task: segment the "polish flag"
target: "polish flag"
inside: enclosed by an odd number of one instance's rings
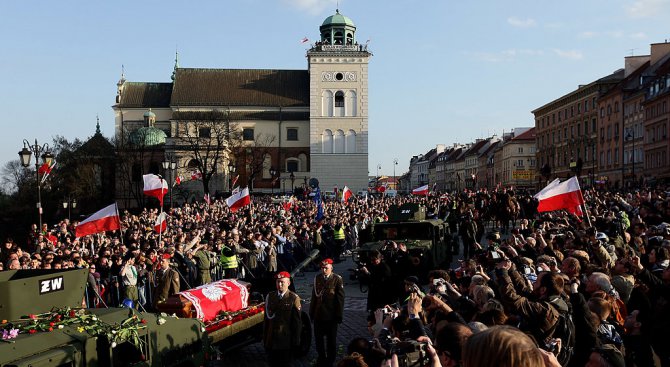
[[[583,204],[585,202],[576,176],[558,184],[555,180],[544,189],[534,196],[539,201],[538,212],[544,212],[565,209],[571,212],[577,212],[576,207]]]
[[[232,179],[231,186],[231,187],[235,187],[235,185],[237,182],[239,178],[239,175],[237,175]]]
[[[204,195],[204,201],[209,205],[211,205],[211,198],[209,193],[208,193]]]
[[[175,178],[175,182],[173,186],[177,186],[180,185],[183,180],[182,176],[178,176]]]
[[[384,193],[386,191],[386,187],[385,185],[381,185],[377,187],[376,186],[376,191],[380,193]]]
[[[346,204],[352,195],[352,191],[347,187],[349,186],[344,186],[343,190],[342,191],[342,201]]]
[[[167,182],[157,175],[153,174],[143,175],[144,189],[144,194],[148,196],[156,197],[159,201],[161,206],[163,205],[163,200],[164,196],[168,191],[168,187]]]
[[[303,37],[305,38],[301,39],[301,43],[304,43],[302,44],[309,42],[309,39],[307,37]]]
[[[415,195],[428,195],[429,189],[428,190],[428,185],[423,185],[425,186],[422,186],[412,190],[412,194]]]
[[[159,216],[157,218],[154,225],[154,230],[159,233],[164,232],[167,228],[167,213],[165,212],[161,212]]]
[[[245,188],[235,193],[225,200],[226,204],[230,208],[231,212],[235,212],[240,208],[250,204],[250,197],[248,188]]]
[[[75,229],[75,236],[80,237],[101,232],[120,229],[121,225],[116,204],[112,204],[95,213],[83,221],[79,223]]]

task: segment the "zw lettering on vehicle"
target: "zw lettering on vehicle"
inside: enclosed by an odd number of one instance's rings
[[[62,291],[64,289],[63,278],[62,276],[57,277],[43,280],[42,279],[39,283],[40,288],[38,293],[41,295],[58,291]]]
[[[401,214],[410,214],[411,212],[411,210],[407,209],[403,209],[402,211],[401,209]]]

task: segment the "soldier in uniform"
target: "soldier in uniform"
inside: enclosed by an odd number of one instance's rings
[[[157,305],[166,301],[168,297],[179,292],[180,290],[180,283],[179,274],[175,270],[170,268],[170,263],[171,255],[168,253],[164,253],[161,258],[160,268],[156,276],[157,284],[156,288],[154,289],[153,300],[153,306],[155,310]]]
[[[194,259],[196,263],[197,267],[198,273],[197,281],[198,285],[202,285],[207,284],[211,282],[211,276],[210,271],[211,263],[209,253],[207,250],[207,242],[203,240],[194,250]]]
[[[344,294],[343,281],[340,275],[333,273],[333,259],[327,258],[321,262],[321,273],[315,275],[309,310],[310,317],[314,325],[315,342],[318,355],[317,366],[325,366],[332,367],[336,357],[336,341],[338,324],[342,322],[344,302]]]
[[[268,294],[266,298],[263,342],[268,356],[268,361],[270,366],[290,366],[291,357],[292,351],[299,347],[302,327],[301,318],[301,306],[300,297],[296,294],[288,290],[290,283],[290,274],[284,271],[278,273],[275,277],[276,281],[277,291],[273,291]]]

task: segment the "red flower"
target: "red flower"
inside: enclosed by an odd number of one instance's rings
[[[70,310],[69,313],[69,317],[72,318],[76,317],[76,314],[74,310]]]
[[[54,322],[50,322],[49,325],[51,327],[55,326],[55,323]]]
[[[38,331],[35,329],[30,329],[29,332],[30,334],[34,334]]]
[[[50,332],[54,331],[53,330],[53,327],[49,327],[48,330]]]
[[[27,316],[31,319],[35,319],[37,318],[36,315],[32,314],[30,314]]]
[[[142,324],[146,324],[148,322],[144,319],[142,319],[141,322]]]
[[[146,359],[146,357],[143,353],[140,357],[141,362],[142,361],[145,361]]]
[[[56,322],[60,322],[62,318],[63,317],[59,314],[57,314],[54,318],[54,319]]]

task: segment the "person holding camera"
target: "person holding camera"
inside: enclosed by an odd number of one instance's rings
[[[372,311],[376,310],[394,302],[393,297],[393,292],[389,292],[389,282],[392,278],[391,268],[383,261],[381,253],[377,251],[373,251],[370,255],[370,262],[369,266],[364,266],[360,268],[360,276],[366,280],[369,287],[367,301],[367,310]]]
[[[336,358],[337,334],[338,325],[342,322],[344,303],[344,294],[343,281],[340,275],[333,273],[333,260],[328,258],[321,261],[321,272],[315,276],[310,304],[309,313],[311,319],[314,324],[314,329],[315,343],[318,355],[317,366],[332,366]]]

